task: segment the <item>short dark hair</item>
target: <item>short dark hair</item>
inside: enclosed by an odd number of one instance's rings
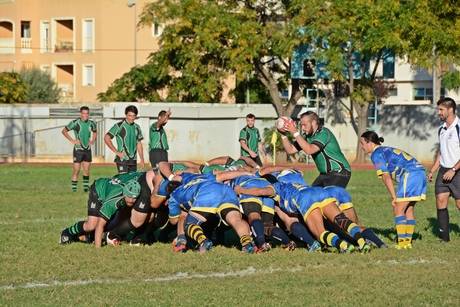
[[[456,112],[456,105],[455,100],[449,97],[443,97],[438,100],[437,105],[439,106],[441,105],[449,109],[450,108],[452,108],[454,113]]]
[[[306,117],[310,117],[311,119],[316,121],[319,124],[321,124],[320,118],[319,118],[318,114],[313,111],[307,111],[303,113],[300,116],[300,118]]]
[[[84,106],[80,107],[80,112],[84,111],[88,111],[89,113],[89,107],[87,106]]]
[[[377,133],[374,131],[370,131],[370,130],[365,132],[360,136],[368,142],[371,142],[377,145],[381,145],[384,141],[384,139],[383,137],[379,137]]]
[[[138,113],[138,111],[137,107],[133,105],[130,105],[126,107],[125,110],[125,115],[126,115],[130,112],[134,113],[137,117]]]
[[[245,118],[254,119],[256,118],[254,114],[250,113],[245,116],[247,117]]]
[[[163,110],[162,110],[158,113],[158,117],[164,117],[167,113],[167,111]]]

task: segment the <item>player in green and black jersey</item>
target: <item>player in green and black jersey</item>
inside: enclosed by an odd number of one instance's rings
[[[115,124],[106,134],[104,138],[105,144],[116,154],[115,161],[119,173],[125,173],[135,171],[137,170],[137,154],[139,154],[141,166],[144,169],[144,162],[143,147],[141,142],[143,138],[143,136],[139,125],[134,122],[138,114],[138,110],[135,106],[131,105],[125,109],[126,118],[122,121]],[[112,142],[112,138],[116,138],[117,145],[116,149]]]
[[[351,169],[349,164],[341,150],[337,140],[331,131],[327,128],[322,126],[318,116],[315,112],[307,111],[300,116],[301,125],[301,133],[297,131],[297,128],[293,122],[289,123],[286,128],[287,131],[293,134],[295,141],[293,145],[286,136],[282,136],[283,146],[288,154],[292,154],[302,150],[313,157],[316,167],[320,173],[311,186],[320,186],[324,187],[333,185],[345,188],[351,177]]]
[[[262,162],[259,155],[260,151],[264,154],[259,130],[254,126],[255,122],[255,116],[252,114],[248,114],[246,117],[246,121],[247,125],[240,131],[239,139],[241,150],[241,156],[245,157],[249,157],[260,166],[262,166]]]
[[[71,182],[72,191],[75,192],[77,191],[78,176],[81,168],[83,168],[83,187],[85,192],[87,192],[89,187],[90,166],[92,159],[91,145],[95,142],[97,134],[96,133],[97,130],[95,122],[89,119],[89,108],[83,105],[80,109],[80,118],[71,121],[68,125],[63,128],[62,133],[74,146],[73,151],[73,171],[71,179],[72,183]],[[70,130],[74,132],[74,138],[69,134]]]
[[[171,115],[171,110],[167,110],[169,111],[161,110],[158,115],[157,121],[152,124],[150,128],[149,139],[149,158],[151,165],[154,169],[158,168],[158,163],[162,161],[168,161],[168,153],[169,147],[168,143],[167,136],[163,127],[166,125]]]

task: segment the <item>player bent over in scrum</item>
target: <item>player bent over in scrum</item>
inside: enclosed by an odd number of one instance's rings
[[[77,241],[79,236],[83,235],[89,232],[95,231],[95,247],[101,247],[104,228],[106,224],[114,215],[119,209],[126,206],[131,207],[133,206],[141,190],[139,183],[135,180],[129,180],[123,183],[120,179],[112,178],[101,178],[96,180],[90,188],[88,202],[88,217],[86,221],[80,221],[62,231],[60,241],[61,245]]]
[[[171,195],[168,201],[170,223],[175,224],[179,222],[182,211],[188,213],[183,221],[185,234],[190,238],[198,243],[200,253],[211,249],[213,245],[212,241],[207,238],[202,227],[208,228],[216,228],[220,220],[226,223],[235,230],[240,239],[242,250],[247,253],[253,253],[255,250],[255,246],[251,236],[249,226],[242,218],[238,205],[239,201],[233,190],[228,186],[216,181],[215,176],[211,175],[182,174],[182,185],[175,190]],[[178,228],[178,234],[182,232]]]

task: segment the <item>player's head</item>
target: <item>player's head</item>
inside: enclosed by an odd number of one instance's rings
[[[256,119],[255,115],[251,113],[250,113],[246,115],[246,120],[247,126],[251,128],[254,127],[255,123],[255,119]]]
[[[438,109],[438,115],[441,120],[444,121],[450,116],[454,116],[456,111],[456,105],[455,101],[451,98],[447,97],[442,97],[444,98],[439,99],[437,103]]]
[[[158,121],[161,125],[165,125],[168,122],[169,118],[168,112],[164,110],[161,110],[158,114]]]
[[[321,125],[321,122],[319,117],[318,114],[312,111],[308,111],[301,114],[300,117],[301,130],[306,134],[309,135],[313,134]]]
[[[123,185],[123,195],[128,206],[132,206],[139,195],[141,191],[141,187],[139,183],[135,180],[134,179],[129,181]]]
[[[176,188],[178,188],[181,184],[181,183],[177,181],[171,181],[167,184],[166,191],[169,196]]]
[[[135,120],[138,114],[138,110],[136,106],[132,105],[129,105],[129,106],[125,108],[125,112],[126,120],[128,123],[133,123]]]
[[[362,149],[367,153],[371,153],[374,149],[375,147],[380,145],[384,142],[384,138],[383,137],[379,137],[377,133],[374,131],[366,131],[361,135],[360,140],[360,144]]]
[[[85,106],[81,106],[83,107],[80,107],[80,116],[81,120],[85,121],[89,119],[89,107]]]

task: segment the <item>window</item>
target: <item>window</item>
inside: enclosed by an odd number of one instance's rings
[[[82,74],[82,85],[85,86],[94,86],[95,84],[95,65],[93,64],[85,64],[83,65]]]
[[[31,38],[31,32],[30,21],[21,21],[21,38]]]
[[[395,76],[395,57],[394,52],[390,51],[386,51],[383,57],[383,78],[386,79],[393,79]]]
[[[50,22],[48,21],[41,21],[40,24],[40,49],[42,53],[52,52],[51,51],[51,45],[50,26]]]
[[[82,51],[85,52],[93,52],[94,50],[94,19],[84,19],[82,23]]]
[[[398,96],[398,91],[397,87],[393,87],[393,88],[388,89],[388,96]]]
[[[157,37],[161,36],[162,32],[163,32],[163,28],[160,24],[155,22],[155,23],[152,24],[152,35],[153,37]]]
[[[433,99],[433,92],[432,88],[414,88],[414,100],[428,100],[432,101]],[[440,94],[442,98],[445,94],[445,89],[443,88],[441,88]]]

